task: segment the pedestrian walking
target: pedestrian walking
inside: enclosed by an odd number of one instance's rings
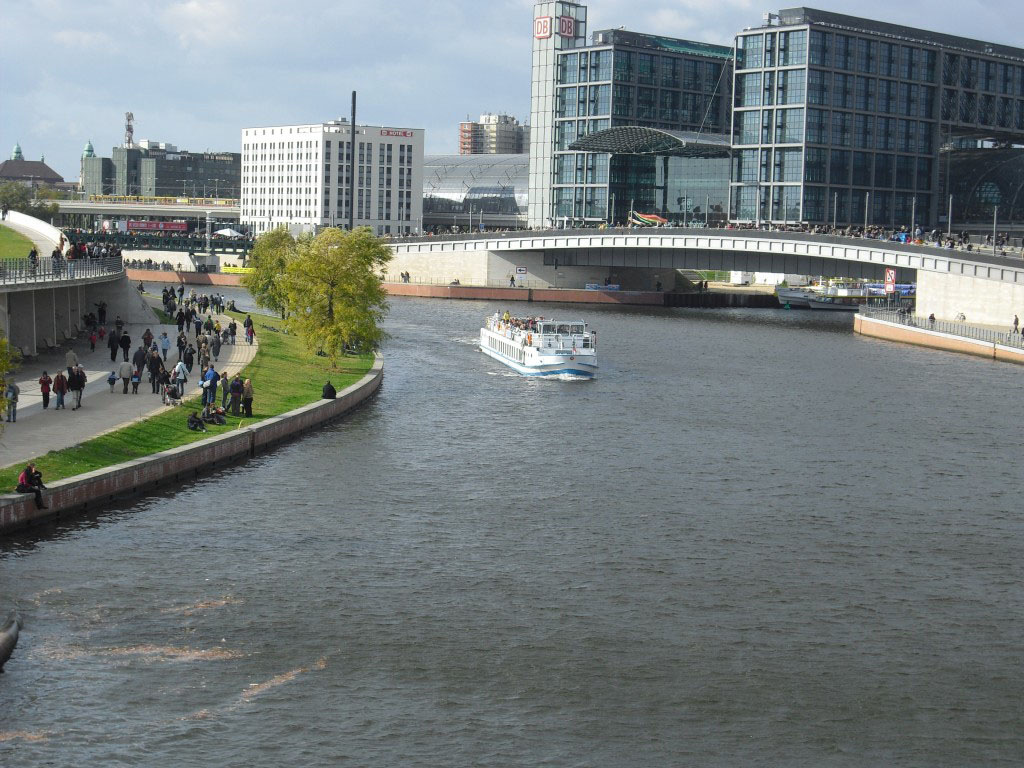
[[[116,362],[117,354],[119,347],[120,337],[117,333],[111,332],[107,340],[107,344],[110,354],[111,362]]]
[[[153,341],[153,335],[150,329],[147,327],[142,336],[142,343],[145,348],[149,350]]]
[[[228,326],[228,330],[230,342],[230,345],[234,346],[236,343],[237,328],[237,324],[233,319]]]
[[[6,421],[10,423],[16,422],[17,409],[20,393],[20,389],[16,382],[12,380],[7,383],[5,395],[7,403],[7,416]]]
[[[131,347],[132,341],[126,330],[120,335],[119,345],[123,354],[123,360],[125,361],[129,360],[129,351]]]
[[[53,381],[52,390],[55,396],[55,411],[61,409],[66,409],[65,402],[65,396],[69,390],[67,379],[62,371],[59,371]]]
[[[191,374],[194,365],[195,357],[195,349],[190,343],[186,349],[183,356],[183,360],[185,363],[188,373]]]
[[[213,405],[216,400],[217,388],[219,383],[220,377],[212,365],[207,367],[204,376],[204,396],[203,405]]]
[[[42,397],[43,410],[48,409],[52,384],[52,380],[45,369],[38,381]]]
[[[111,370],[107,378],[107,382],[110,389],[110,393],[114,393],[114,388],[117,381],[118,377],[117,371]]]
[[[159,382],[160,376],[163,366],[159,353],[155,350],[148,356],[147,367],[149,374],[149,378],[153,394],[159,394]]]
[[[168,352],[170,348],[171,342],[168,336],[167,332],[162,332],[159,342],[160,348],[162,355],[163,360],[166,361]]]
[[[1013,333],[1019,333],[1019,318],[1015,313],[1014,317],[1013,326]]]
[[[222,342],[219,334],[215,333],[211,339],[210,350],[214,361],[219,361],[219,354],[221,350]]]
[[[179,333],[176,342],[177,347],[178,351],[178,359],[179,361],[183,358],[184,351],[188,344],[187,336],[183,333]]]
[[[182,399],[184,392],[184,386],[188,379],[188,372],[184,361],[179,360],[173,369],[171,381],[175,385],[177,392],[177,398]]]
[[[97,339],[97,334],[95,330],[89,332],[88,338],[90,345],[90,352],[94,352],[95,350]]]
[[[122,394],[127,394],[130,381],[133,375],[134,369],[131,363],[127,361],[125,361],[120,364],[118,371],[118,375],[121,379],[123,385]]]
[[[75,366],[77,366],[79,361],[75,352],[70,348],[66,353],[65,358],[65,362],[69,378]]]
[[[121,317],[117,314],[115,321],[115,326],[118,336],[120,337],[124,329],[124,322]]]
[[[252,345],[254,341],[254,326],[250,325],[245,328],[247,344]]]
[[[141,370],[133,365],[132,370],[132,374],[130,380],[132,387],[132,394],[138,394],[138,388],[141,381]]]
[[[77,365],[68,380],[68,385],[73,397],[74,406],[72,410],[76,410],[82,407],[82,399],[83,393],[87,379],[85,372],[81,365]]]

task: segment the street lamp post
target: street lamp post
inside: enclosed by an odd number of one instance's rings
[[[950,193],[948,202],[947,225],[947,239],[951,239],[952,214],[953,202],[953,197]]]
[[[993,238],[992,242],[993,250],[993,256],[996,252],[996,250],[997,232],[996,234],[997,225],[998,205],[995,204],[993,214]]]

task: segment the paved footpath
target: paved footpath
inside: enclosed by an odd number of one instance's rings
[[[31,240],[35,246],[38,257],[41,261],[45,259],[49,259],[57,243],[50,240],[31,229],[15,222],[9,218],[2,221],[2,225],[7,227]],[[20,258],[28,258],[29,252],[25,251]]]
[[[65,370],[65,347],[58,353],[46,353],[23,363],[15,379],[21,389],[16,423],[5,423],[0,439],[0,467],[22,462],[54,450],[63,449],[173,407],[162,405],[160,394],[152,394],[147,375],[140,381],[138,394],[122,394],[122,383],[119,378],[112,394],[107,381],[110,371],[118,368],[123,358],[119,349],[116,363],[111,363],[109,349],[99,340],[95,352],[90,352],[88,341],[77,340],[72,345],[88,378],[80,410],[72,411],[70,392],[66,397],[67,408],[55,412],[53,394],[48,409],[43,411],[38,379],[45,369],[53,379],[58,370]],[[259,344],[248,345],[240,332],[236,346],[224,345],[215,366],[217,371],[234,375],[254,357]],[[173,343],[177,336],[177,326],[159,325],[154,315],[154,324],[126,326],[133,343],[130,355],[138,348],[143,332],[148,327],[157,339],[162,331],[167,331]],[[200,372],[197,360],[186,386],[185,395],[198,393]],[[168,366],[177,363],[177,349],[173,345],[168,353]],[[231,320],[226,315],[213,315],[224,325]],[[181,410],[183,426],[186,412]],[[194,341],[194,333],[189,333],[190,340]]]

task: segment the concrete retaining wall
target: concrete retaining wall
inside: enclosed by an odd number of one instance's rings
[[[267,450],[279,443],[321,426],[353,409],[376,392],[382,380],[383,360],[379,355],[367,375],[338,394],[336,400],[321,400],[248,427],[103,469],[54,482],[43,496],[50,509],[37,511],[32,494],[8,494],[0,496],[0,534],[84,510],[98,508],[116,499],[145,493],[161,485],[189,480],[222,466],[239,461]],[[187,416],[182,409],[182,421]]]
[[[877,338],[1004,361],[1024,364],[1024,350],[984,341],[971,339],[922,328],[911,327],[857,314],[854,319],[854,331],[863,335]]]

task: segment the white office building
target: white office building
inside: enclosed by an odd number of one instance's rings
[[[331,226],[347,228],[351,209],[349,186],[353,171],[352,130],[347,119],[315,124],[244,128],[242,134],[241,223],[258,234],[284,224],[296,234]],[[410,234],[422,231],[423,160],[424,130],[359,125],[355,126],[355,226],[368,226],[377,234]]]

